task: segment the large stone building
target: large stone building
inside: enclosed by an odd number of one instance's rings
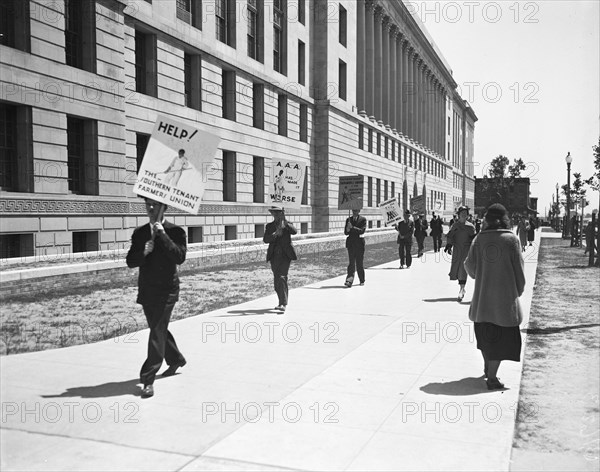
[[[499,203],[506,207],[506,208],[511,215],[520,215],[528,217],[536,217],[538,213],[537,208],[537,197],[530,197],[530,178],[516,178],[494,179],[486,177],[484,178],[475,178],[475,201],[474,210],[478,215],[482,216],[490,205],[495,203]]]
[[[473,204],[473,136],[476,114],[459,95],[450,69],[426,31],[400,0],[1,0],[0,5],[0,235],[2,258],[127,247],[132,228],[146,221],[142,202],[131,190],[158,112],[220,135],[222,140],[198,216],[172,211],[170,217],[187,229],[190,242],[261,237],[268,218],[265,201],[270,182],[269,167],[274,157],[301,158],[309,166],[301,208],[287,213],[303,232],[341,231],[347,212],[337,210],[339,176],[363,174],[365,213],[372,227],[382,226],[378,203],[395,195],[404,208],[413,196],[425,195],[429,210],[440,204],[448,215],[459,203]]]

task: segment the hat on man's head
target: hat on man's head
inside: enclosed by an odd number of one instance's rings
[[[411,213],[412,212],[408,209],[406,209],[404,213],[410,215]]]
[[[279,211],[284,211],[284,210],[283,206],[279,205],[273,205],[268,208],[269,213],[270,212]]]
[[[461,211],[466,210],[468,214],[469,212],[469,207],[464,205],[461,205],[457,210],[456,214],[460,214]]]

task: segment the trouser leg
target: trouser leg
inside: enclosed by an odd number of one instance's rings
[[[170,334],[168,331],[168,325],[175,302],[163,302],[156,305],[144,305],[143,307],[147,322],[150,329],[147,358],[142,367],[140,373],[140,382],[146,385],[153,384],[155,377],[163,362],[168,338]],[[168,356],[177,355],[170,350]],[[176,352],[182,357],[179,351]],[[169,349],[173,349],[172,345]]]

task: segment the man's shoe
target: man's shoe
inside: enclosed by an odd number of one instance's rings
[[[504,384],[500,382],[498,378],[489,380],[491,379],[486,380],[486,382],[488,390],[498,390],[503,389],[505,388]]]
[[[162,376],[165,377],[174,376],[179,367],[184,367],[186,363],[188,362],[184,361],[181,363],[179,363],[171,365],[163,372]]]
[[[365,284],[364,280],[363,282],[360,282],[360,286],[364,286]]]
[[[152,383],[148,385],[144,385],[141,395],[142,398],[148,398],[153,396],[154,395],[154,391]]]
[[[347,281],[343,284],[347,287],[350,288],[352,285],[353,284]]]
[[[285,306],[283,305],[279,305],[274,309],[276,310],[284,312],[285,310]]]

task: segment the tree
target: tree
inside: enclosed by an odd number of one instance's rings
[[[598,145],[592,146],[593,153],[594,157],[594,165],[595,171],[590,178],[589,178],[584,182],[595,191],[599,192],[599,206],[598,210],[600,210],[600,138],[599,136]],[[596,240],[597,256],[595,265],[598,266],[600,265],[600,230]],[[596,218],[600,218],[600,212],[596,213]]]
[[[508,157],[500,155],[490,161],[490,166],[488,170],[488,176],[484,175],[481,190],[488,195],[488,206],[493,203],[502,203],[510,210],[508,205],[509,199],[509,189],[514,184],[514,180],[521,176],[521,171],[526,169],[526,165],[521,158],[513,160],[512,166]]]

